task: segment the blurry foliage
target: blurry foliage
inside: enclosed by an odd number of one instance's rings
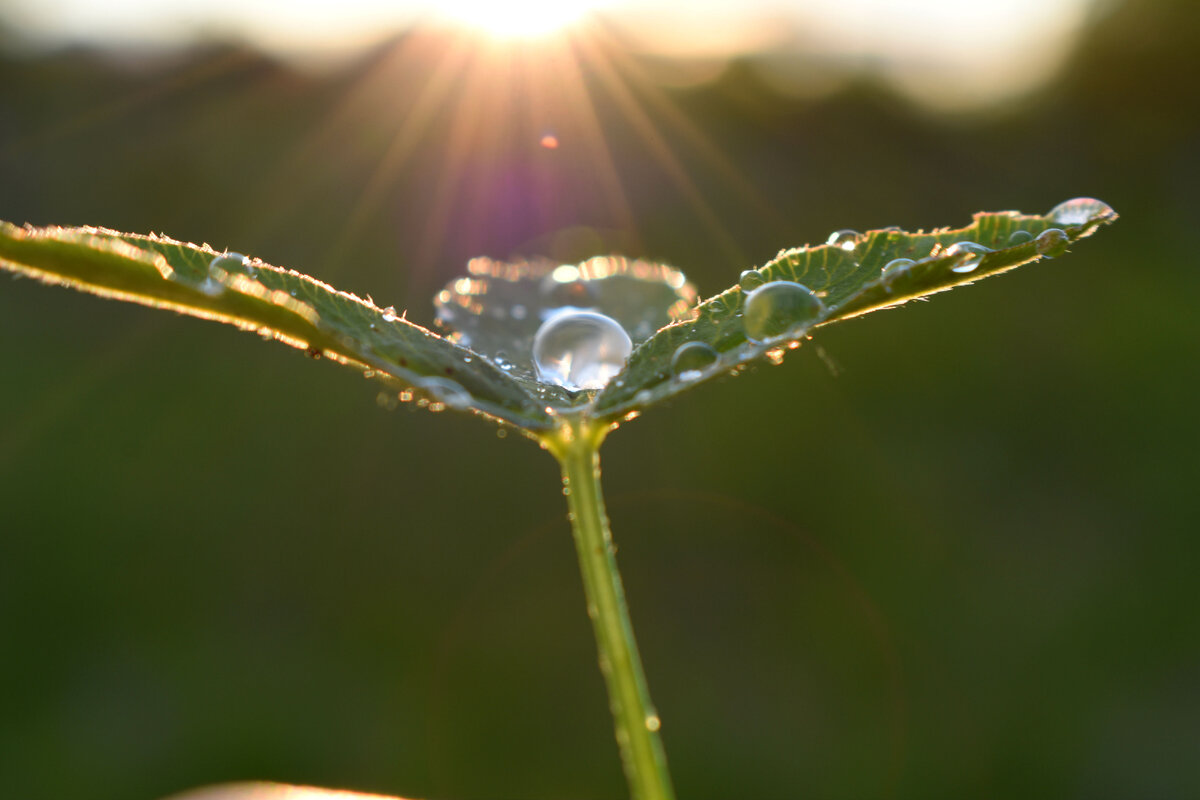
[[[448,43],[409,37],[402,60],[385,47],[336,75],[307,74],[227,45],[156,57],[76,51],[0,58],[0,219],[163,232],[283,262],[430,321],[430,296],[474,254],[542,253],[567,260],[609,250],[675,263],[708,295],[783,246],[823,239],[833,227],[919,226],[984,208],[1046,208],[1073,194],[1105,198],[1124,218],[1100,246],[906,314],[841,326],[816,340],[841,369],[836,379],[813,352],[686,399],[612,437],[605,452],[610,512],[678,791],[682,797],[1196,797],[1200,634],[1194,585],[1198,422],[1192,405],[1199,282],[1189,229],[1200,214],[1199,12],[1193,3],[1143,0],[1114,6],[1099,16],[1061,77],[1034,97],[980,116],[934,117],[865,82],[817,102],[775,97],[742,65],[701,87],[665,90],[626,79],[722,228],[703,219],[596,74],[586,80],[630,209],[613,211],[553,114],[471,151],[453,180],[444,157],[464,98],[453,83],[402,167],[352,226],[354,210]],[[609,798],[624,792],[613,746],[562,508],[550,461],[522,441],[492,439],[468,420],[376,410],[373,389],[352,379],[312,381],[311,364],[269,345],[247,348],[244,335],[6,279],[0,292],[0,339],[6,375],[0,395],[0,595],[6,656],[0,666],[0,774],[11,797],[149,798],[210,781],[261,778],[429,797]],[[729,166],[723,173],[673,120],[698,129]],[[537,147],[544,126],[558,131],[560,148]]]

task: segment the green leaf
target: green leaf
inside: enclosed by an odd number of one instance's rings
[[[446,407],[475,411],[529,430],[547,428],[553,421],[545,410],[547,403],[486,359],[357,296],[337,290],[306,275],[200,246],[156,236],[140,236],[93,228],[24,228],[0,221],[0,267],[50,282],[105,296],[229,323],[362,370],[364,374],[387,384],[389,393],[406,386],[420,401],[435,410]]]
[[[1005,272],[1026,263],[1063,254],[1067,247],[1117,219],[1117,214],[1102,201],[1082,198],[1063,203],[1045,215],[1026,215],[1011,211],[976,214],[972,224],[962,229],[909,233],[893,228],[858,234],[850,230],[834,234],[826,244],[784,251],[762,269],[743,274],[743,282],[701,303],[692,318],[665,327],[634,350],[624,370],[597,395],[590,413],[600,420],[613,420],[641,410],[711,378],[738,371],[751,362],[763,359],[780,360],[786,351],[800,346],[813,330]],[[811,317],[798,318],[796,324],[762,342],[748,339],[744,324],[747,299],[755,285],[776,281],[797,282],[813,292],[823,307]],[[671,363],[684,346],[709,353],[708,364],[695,368],[696,358],[682,371]],[[974,248],[961,252],[951,246],[964,241],[984,246],[988,251],[980,257]],[[910,266],[883,270],[900,257],[914,260]]]
[[[910,233],[895,229],[835,233],[826,244],[783,251],[765,267],[743,273],[740,283],[696,306],[696,292],[678,270],[659,264],[602,256],[575,266],[541,262],[504,263],[474,259],[468,275],[453,282],[437,297],[438,324],[451,330],[445,338],[354,295],[341,292],[306,275],[203,246],[94,228],[21,228],[0,221],[0,267],[89,292],[230,323],[362,370],[408,400],[414,396],[434,411],[446,407],[476,412],[535,434],[555,428],[557,416],[570,412],[608,424],[714,377],[738,371],[758,359],[780,360],[818,328],[992,276],[1032,261],[1061,255],[1069,246],[1118,218],[1102,201],[1084,198],[1064,202],[1043,216],[1013,212],[979,213],[968,227]],[[540,379],[530,348],[541,323],[566,309],[597,309],[625,329],[636,346],[623,369],[600,391],[571,391]]]

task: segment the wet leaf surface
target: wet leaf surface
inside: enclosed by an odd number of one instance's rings
[[[778,363],[822,327],[970,283],[1040,259],[1060,256],[1072,245],[1118,217],[1103,201],[1079,197],[1038,216],[1015,212],[979,213],[966,228],[911,232],[894,229],[835,232],[825,244],[783,251],[763,268],[742,272],[736,285],[697,305],[697,293],[680,271],[664,265],[616,257],[597,257],[573,266],[544,261],[510,263],[473,258],[467,275],[450,283],[434,300],[445,337],[409,322],[400,314],[297,272],[201,245],[93,228],[29,228],[0,223],[0,267],[51,283],[236,325],[358,369],[386,385],[384,399],[413,400],[434,410],[445,408],[473,411],[535,433],[553,427],[557,416],[574,412],[611,423],[715,377],[735,373],[759,359]],[[601,314],[627,333],[634,347],[625,366],[582,363],[615,350],[579,340],[578,353],[549,348],[557,360],[543,365],[533,356],[539,329],[572,313],[587,321]],[[568,375],[613,376],[601,389],[595,379],[573,387]]]

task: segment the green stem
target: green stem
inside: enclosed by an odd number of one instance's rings
[[[618,746],[633,800],[675,800],[659,732],[660,721],[652,705],[629,617],[601,491],[598,449],[609,428],[580,418],[567,422],[544,442],[560,462],[585,592],[599,652],[599,664],[607,685]]]

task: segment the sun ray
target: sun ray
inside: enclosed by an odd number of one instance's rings
[[[339,264],[353,241],[372,219],[386,193],[390,190],[397,175],[410,158],[447,98],[451,96],[454,83],[462,77],[469,51],[466,43],[459,41],[444,57],[408,108],[406,117],[384,152],[377,167],[371,175],[326,254],[326,260],[333,266]]]
[[[691,177],[649,115],[614,68],[606,55],[598,47],[590,47],[586,54],[588,63],[641,139],[646,144],[688,204],[704,224],[705,231],[726,258],[738,265],[748,259],[731,234],[706,201]]]
[[[559,81],[568,119],[573,123],[572,130],[579,138],[581,148],[592,165],[592,173],[597,180],[608,210],[619,227],[632,235],[636,241],[640,239],[629,199],[620,180],[620,176],[586,85],[577,53],[580,44],[572,37],[570,56],[560,60],[555,71]]]
[[[631,76],[629,83],[638,87],[639,91],[680,138],[688,144],[719,177],[725,180],[732,191],[761,217],[770,220],[784,235],[790,228],[788,222],[765,196],[734,164],[694,122],[690,120],[673,100],[659,88],[629,50],[611,39],[609,33],[605,49],[616,68]],[[601,28],[599,33],[608,33],[606,29]]]

